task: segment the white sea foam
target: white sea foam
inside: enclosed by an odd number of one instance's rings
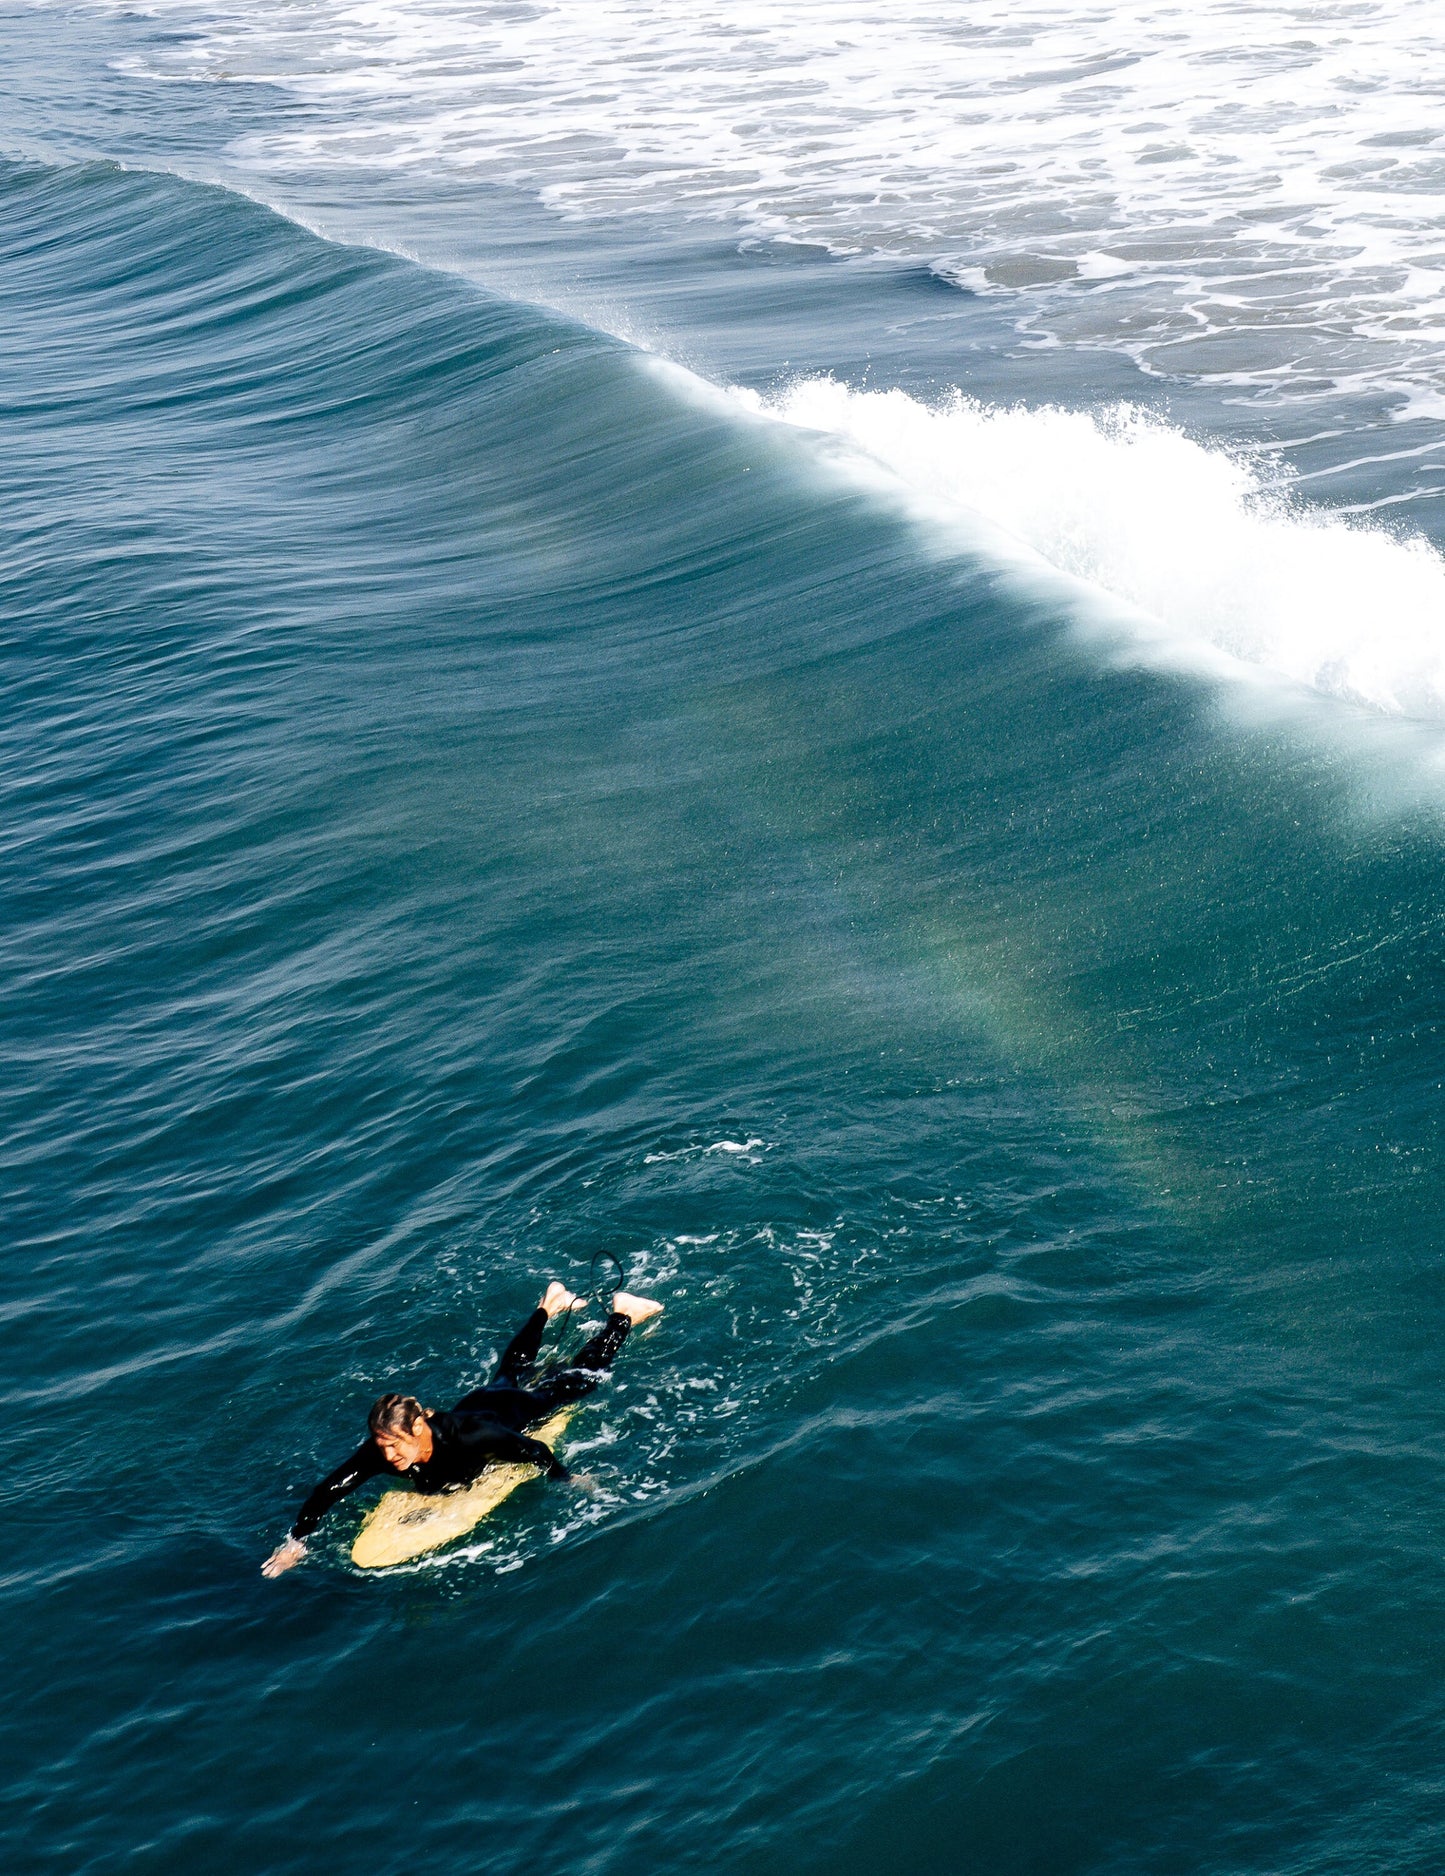
[[[1254,466],[1127,407],[1098,415],[1054,409],[990,408],[959,395],[932,409],[898,390],[875,394],[812,378],[767,402],[746,391],[730,393],[733,402],[820,434],[863,478],[883,476],[933,521],[955,520],[992,553],[1056,569],[1109,596],[1119,627],[1156,646],[1170,645],[1195,667],[1263,671],[1391,715],[1445,718],[1445,560],[1431,545],[1305,507],[1262,479]]]
[[[150,59],[149,75],[275,82],[294,94],[286,130],[243,139],[234,156],[251,169],[353,165],[471,173],[523,186],[565,212],[725,219],[762,236],[918,256],[968,286],[1016,294],[1022,318],[1049,337],[1122,346],[1147,367],[1294,394],[1343,380],[1424,400],[1444,386],[1445,250],[1437,206],[1445,174],[1445,14],[1433,0],[1195,0],[1035,0],[796,0],[788,7],[743,0],[723,12],[673,0],[231,0],[150,0],[191,29]]]

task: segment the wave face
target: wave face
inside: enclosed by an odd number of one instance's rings
[[[1405,10],[845,14],[832,6],[704,24],[676,9],[2,6],[0,220],[0,1162],[3,1460],[12,1491],[0,1614],[15,1648],[0,1719],[5,1867],[61,1872],[669,1872],[1247,1876],[1439,1869],[1441,1580],[1441,942],[1439,446],[1414,286],[1350,253],[1350,214],[1412,253],[1430,200],[1424,160],[1401,157],[1390,215],[1339,165],[1418,96]],[[554,1273],[606,1308],[607,1252],[667,1306],[579,1415],[568,1457],[592,1489],[527,1488],[466,1544],[381,1580],[351,1570],[347,1508],[281,1583],[257,1567],[383,1389],[445,1404],[478,1378]],[[1302,154],[1277,187],[1251,134]]]
[[[495,280],[517,271],[494,236],[469,251],[465,189],[522,190],[581,227],[634,229],[612,274],[560,243],[560,266],[529,260],[520,287],[715,375],[772,384],[770,405],[898,470],[914,493],[968,511],[1115,603],[1114,628],[1206,675],[1279,679],[1395,717],[1438,718],[1445,642],[1441,468],[1434,142],[1414,76],[1439,31],[1415,6],[1383,3],[1302,21],[1292,9],[1055,8],[1037,18],[994,7],[911,6],[903,16],[822,0],[780,18],[766,9],[715,26],[676,6],[260,5],[229,14],[168,0],[156,17],[175,29],[115,52],[117,69],[172,92],[284,99],[258,123],[231,113],[217,139],[221,171],[329,226],[349,188],[367,206],[345,226]],[[977,386],[980,334],[959,312],[880,305],[847,388],[776,391],[796,361],[800,322],[759,322],[761,343],[741,374],[678,329],[678,268],[649,296],[637,278],[654,230],[703,226],[772,251],[811,243],[863,265],[881,256],[967,290],[998,322],[986,349],[1012,354],[1021,396],[996,369]],[[1105,349],[1144,373],[1123,390],[1138,414],[1118,412],[1088,361]],[[888,402],[859,384],[921,365],[927,388],[902,383]],[[429,190],[457,201],[437,227]]]
[[[306,105],[301,122],[240,136],[235,153],[246,168],[389,167],[524,184],[563,212],[727,219],[759,237],[925,258],[975,290],[1022,291],[1027,328],[1060,340],[1118,346],[1152,371],[1309,399],[1323,376],[1439,412],[1442,282],[1436,210],[1442,160],[1431,73],[1445,52],[1438,12],[1416,0],[1330,6],[1061,5],[1023,13],[1014,5],[915,0],[903,9],[836,0],[733,9],[719,22],[688,6],[605,0],[521,8],[501,3],[259,4],[223,13],[162,0],[161,13],[193,29],[135,67],[160,76],[280,84]]]

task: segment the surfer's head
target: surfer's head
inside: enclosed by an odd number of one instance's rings
[[[431,1430],[420,1402],[414,1397],[396,1394],[387,1394],[378,1399],[369,1413],[368,1423],[372,1438],[389,1467],[399,1472],[430,1457],[433,1444]]]

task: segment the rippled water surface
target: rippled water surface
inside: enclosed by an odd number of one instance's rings
[[[48,1871],[674,1872],[1432,1872],[1441,1862],[1441,1088],[1445,635],[1432,17],[1416,6],[878,10],[834,0],[707,25],[677,6],[37,6],[0,4],[0,830],[7,1443],[6,1865]],[[584,1285],[602,1249],[666,1304],[571,1433],[593,1491],[533,1484],[462,1545],[382,1577],[352,1568],[353,1503],[280,1582],[257,1567],[386,1387],[444,1403],[482,1374],[549,1274]]]

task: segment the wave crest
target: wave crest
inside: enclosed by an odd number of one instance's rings
[[[809,379],[767,400],[742,394],[753,408],[842,441],[855,459],[881,467],[931,513],[983,519],[1029,555],[1112,596],[1135,631],[1196,658],[1210,652],[1392,715],[1445,718],[1445,559],[1422,537],[1401,537],[1302,505],[1250,463],[1130,406],[1093,414],[1055,408],[990,407],[958,393],[932,408],[901,391],[859,392],[830,379]]]

